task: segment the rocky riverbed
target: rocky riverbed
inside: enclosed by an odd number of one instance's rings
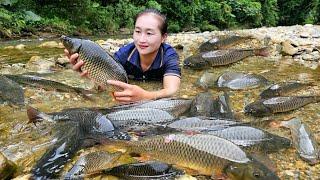
[[[265,58],[256,57],[237,63],[232,66],[216,68],[213,71],[218,74],[228,70],[262,74],[272,81],[304,80],[315,82],[315,86],[304,91],[302,93],[308,94],[312,93],[319,94],[319,80],[317,70],[320,57],[319,53],[320,49],[320,26],[314,25],[297,25],[288,27],[276,27],[251,29],[228,31],[217,31],[200,33],[188,32],[169,35],[167,42],[176,48],[180,56],[181,63],[187,57],[195,53],[200,44],[216,36],[234,34],[245,36],[252,36],[253,38],[235,46],[234,48],[258,48],[267,45],[270,49],[270,56]],[[31,47],[31,45],[24,41],[18,41],[18,43],[11,45],[0,45],[0,50],[4,49],[5,53],[0,53],[0,73],[9,74],[17,74],[31,71],[42,72],[47,72],[59,65],[68,65],[68,60],[64,57],[62,44],[57,40],[51,40],[41,39],[36,42],[37,49]],[[0,140],[4,155],[14,155],[14,157],[9,156],[8,159],[24,167],[22,175],[28,173],[35,157],[25,152],[29,148],[25,148],[42,142],[38,140],[43,136],[38,134],[42,128],[25,125],[26,117],[24,110],[21,111],[17,110],[13,112],[11,108],[5,106],[0,108]],[[111,105],[114,103],[103,95],[94,104],[84,100],[79,96],[67,93],[49,92],[42,90],[27,88],[25,93],[29,104],[39,108],[44,111],[55,111],[70,107],[93,106],[102,106]],[[295,149],[292,148],[287,150],[270,155],[271,160],[276,164],[277,172],[281,179],[315,179],[319,178],[319,164],[312,166],[309,165],[298,156]],[[319,120],[319,109],[318,104],[314,104],[288,114],[271,117],[279,120],[288,119],[295,116],[302,117],[303,121],[310,126],[315,136],[316,140],[320,141]],[[180,92],[177,96],[191,98],[200,91],[193,86],[193,84],[202,72],[187,70],[183,70],[182,85]],[[256,90],[255,91],[231,92],[231,100],[234,111],[243,117],[248,118],[243,115],[242,110],[245,104],[254,100],[260,91]],[[61,81],[71,85],[80,86],[84,88],[89,88],[90,86],[86,79],[79,79],[71,69],[60,68],[61,72],[54,73],[52,79]],[[98,38],[97,42],[108,51],[112,53],[119,49],[123,45],[133,41],[131,38],[123,39],[112,39]],[[6,60],[20,53],[24,55],[30,54],[25,60],[17,63],[2,61],[2,59]],[[268,130],[284,136],[289,137],[289,131],[284,129],[275,129],[271,128]],[[10,162],[0,156],[0,165]],[[38,49],[47,51],[45,55],[38,53]],[[29,131],[20,131],[20,127],[26,127]],[[28,163],[20,162],[21,159],[28,159]],[[148,86],[141,84],[151,89],[154,84]],[[219,94],[214,89],[212,93]],[[295,62],[302,64],[303,66],[297,65]],[[48,129],[43,131],[47,133]],[[12,50],[12,54],[8,53]]]
[[[197,49],[201,43],[207,41],[216,36],[229,35],[251,36],[253,39],[249,39],[245,42],[235,46],[234,48],[256,48],[265,46],[269,46],[270,53],[269,58],[274,59],[281,59],[282,57],[291,58],[295,61],[313,69],[318,68],[320,57],[320,25],[315,25],[307,24],[305,25],[269,27],[264,27],[252,29],[235,30],[215,31],[198,33],[192,32],[185,32],[174,34],[170,34],[167,39],[167,42],[180,51],[180,59],[182,60],[191,55],[197,52]],[[98,43],[106,50],[112,53],[116,52],[121,46],[133,41],[133,38],[121,39],[112,39],[102,39],[95,41]],[[62,44],[57,40],[55,41],[46,41],[40,44],[39,47],[46,48],[63,48]],[[6,46],[5,49],[22,49],[27,48],[25,44],[21,43],[14,46]],[[67,59],[63,57],[55,59],[61,63],[66,63]],[[33,61],[38,58],[34,58],[30,59]]]

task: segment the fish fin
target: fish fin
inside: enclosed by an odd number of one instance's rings
[[[89,90],[87,90],[79,88],[80,89],[76,89],[76,91],[77,93],[83,95],[81,96],[87,100],[91,101],[95,101],[93,100],[95,99],[89,96],[93,94],[93,91]]]
[[[274,173],[275,173],[277,169],[276,166],[268,156],[266,153],[260,152],[252,152],[250,155],[250,157],[257,161],[258,161],[264,165]]]
[[[34,123],[32,124],[36,125],[36,123],[41,121],[43,121],[39,119],[41,119],[39,116],[40,112],[36,109],[30,106],[27,106],[27,115],[29,120],[28,123]]]
[[[265,47],[258,49],[254,50],[254,54],[257,56],[262,56],[266,57],[269,56],[269,47]]]
[[[314,101],[315,103],[320,102],[320,96],[314,96]]]
[[[153,159],[152,158],[151,155],[147,154],[144,154],[142,153],[138,155],[141,155],[137,157],[136,155],[135,158],[136,159],[141,162],[149,161]],[[134,155],[132,153],[129,155]]]

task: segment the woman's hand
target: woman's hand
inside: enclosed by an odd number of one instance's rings
[[[79,58],[79,54],[77,53],[73,53],[75,54],[70,55],[69,51],[66,49],[64,49],[65,56],[69,59],[69,62],[73,65],[72,68],[72,69],[81,73],[80,76],[87,76],[87,71],[83,71],[82,73],[81,68],[81,67],[84,63],[84,61],[83,61]]]
[[[107,83],[111,85],[113,85],[119,87],[123,89],[123,91],[119,92],[114,92],[114,95],[113,93],[115,100],[116,100],[123,104],[133,102],[144,100],[148,100],[153,99],[152,96],[154,96],[152,92],[147,91],[136,85],[133,85],[129,84],[119,81],[112,80],[108,80]]]

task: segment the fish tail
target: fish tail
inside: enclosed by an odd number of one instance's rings
[[[320,96],[314,96],[314,101],[315,103],[320,102]]]
[[[80,94],[86,99],[90,101],[94,101],[95,100],[91,97],[89,96],[94,93],[92,91],[79,88],[74,90],[76,91],[76,93]]]
[[[42,121],[42,118],[38,115],[40,115],[40,112],[36,109],[30,106],[27,106],[27,115],[29,120],[28,123],[32,123],[36,125],[36,123]]]
[[[269,56],[269,48],[267,47],[262,47],[264,48],[256,49],[254,50],[254,54],[257,56],[262,56],[266,57]]]
[[[281,126],[287,127],[288,128],[293,127],[297,127],[295,128],[293,129],[298,129],[296,128],[302,125],[301,124],[301,120],[297,118],[293,118],[287,121],[283,121],[281,122]]]

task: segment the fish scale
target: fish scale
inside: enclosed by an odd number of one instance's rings
[[[84,65],[81,68],[82,72],[86,70],[88,72],[88,76],[101,85],[108,86],[107,80],[116,80],[121,81],[127,83],[128,79],[126,72],[122,65],[117,61],[107,52],[99,45],[89,40],[80,39],[67,37],[68,36],[61,36],[61,40],[65,47],[69,52],[71,54],[75,53],[79,53],[79,58],[84,61]],[[112,90],[121,90],[121,88],[112,85]]]
[[[273,113],[279,112],[283,112],[293,110],[306,105],[310,103],[315,102],[315,97],[309,96],[311,97],[277,97],[273,98],[263,101],[263,104],[268,107],[271,108]]]
[[[235,44],[240,42],[243,40],[251,38],[250,36],[245,36],[243,37],[235,35],[230,35],[232,36],[226,36],[216,37],[209,40],[210,41],[205,42],[199,46],[199,50],[200,52],[204,52],[219,49],[224,49]]]
[[[274,113],[286,112],[289,111],[297,109],[311,103],[315,103],[320,101],[320,96],[290,96],[286,97],[274,97],[272,98],[259,100],[249,104],[245,106],[244,111],[246,114],[250,114],[254,116],[260,117],[270,115]]]
[[[138,153],[145,153],[152,154],[152,157],[167,163],[176,164],[181,166],[190,168],[195,169],[206,175],[213,175],[214,169],[218,169],[225,166],[229,161],[240,163],[246,163],[250,161],[244,152],[237,146],[229,141],[215,136],[199,134],[195,135],[173,134],[163,136],[158,136],[136,142],[127,142],[130,146],[131,151]]]
[[[261,91],[260,97],[265,99],[268,98],[279,96],[285,96],[293,92],[297,91],[301,89],[309,86],[313,86],[315,84],[309,83],[308,83],[290,82],[282,82],[284,83],[275,84],[271,86],[262,92]]]
[[[138,108],[140,109],[124,110],[115,112],[107,114],[106,117],[109,119],[113,121],[124,121],[135,120],[143,122],[156,123],[163,123],[171,121],[175,119],[176,118],[167,112],[159,109],[147,108]]]
[[[205,52],[193,55],[189,57],[184,60],[184,66],[187,67],[195,69],[201,69],[210,66],[221,66],[230,64],[241,60],[247,57],[255,55],[267,56],[267,52],[266,54],[267,49],[265,46],[264,48],[258,49],[238,49],[220,50]]]

